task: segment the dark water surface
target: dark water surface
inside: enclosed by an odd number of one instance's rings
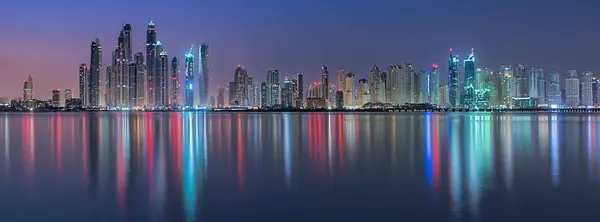
[[[483,113],[457,114],[275,113],[74,113],[0,114],[0,222],[25,221],[350,221],[600,221],[600,142],[600,116],[583,114],[495,114]]]

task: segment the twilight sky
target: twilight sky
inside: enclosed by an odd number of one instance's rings
[[[94,1],[56,0],[21,0],[17,1],[2,1],[0,17],[0,97],[21,97],[23,82],[30,73],[35,80],[35,99],[50,99],[52,88],[72,88],[77,96],[78,69],[79,63],[89,63],[90,44],[96,37],[100,38],[104,52],[104,68],[110,61],[110,51],[114,50],[122,23],[129,23],[133,25],[134,52],[144,51],[145,32],[148,21],[152,18],[157,27],[157,35],[170,57],[176,56],[181,59],[192,43],[206,42],[210,45],[211,95],[215,93],[217,86],[231,81],[237,64],[243,64],[254,79],[264,81],[267,68],[279,68],[281,78],[300,72],[305,73],[305,83],[320,80],[320,67],[322,62],[329,66],[332,74],[340,68],[355,72],[358,78],[366,78],[370,66],[412,62],[416,69],[428,68],[434,63],[439,63],[442,70],[447,70],[448,49],[453,48],[463,59],[471,48],[475,48],[478,67],[488,66],[495,71],[503,64],[524,64],[528,67],[544,68],[546,76],[550,71],[557,71],[566,76],[567,69],[588,70],[599,74],[600,50],[600,3],[596,0],[551,1],[533,0],[487,0],[483,1],[445,0],[402,1],[396,0],[182,0],[161,1],[155,0],[98,0]],[[442,75],[441,82],[446,82],[446,75]]]

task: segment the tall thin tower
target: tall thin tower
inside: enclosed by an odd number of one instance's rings
[[[208,45],[204,43],[202,43],[199,48],[199,56],[198,67],[199,77],[198,79],[199,83],[199,87],[200,89],[198,90],[199,96],[199,101],[201,106],[208,106],[209,79],[208,58]]]
[[[459,85],[459,80],[460,76],[459,69],[459,60],[458,55],[454,55],[452,49],[450,49],[449,64],[448,82],[449,94],[449,105],[452,107],[456,107],[460,106]]]
[[[189,52],[184,56],[185,58],[185,99],[184,106],[189,107],[193,107],[194,105],[194,90],[193,86],[194,80],[194,54],[192,53],[193,47],[193,43],[192,45]]]
[[[179,93],[180,88],[179,77],[179,63],[177,59],[177,57],[173,57],[171,64],[170,86],[169,88],[170,90],[170,105],[174,107],[178,107],[180,105],[179,100],[180,100]]]
[[[321,87],[323,87],[322,92],[322,98],[326,101],[326,105],[329,106],[329,103],[334,101],[329,101],[329,89],[328,74],[329,74],[327,66],[323,65],[322,68],[322,82]]]
[[[87,106],[95,107],[100,106],[100,81],[102,66],[102,48],[100,44],[100,40],[96,39],[91,45],[91,51],[89,71],[89,78],[85,78],[87,82],[87,89],[86,87],[87,98],[81,98],[83,103]],[[84,102],[83,100],[87,100]]]
[[[146,38],[146,74],[147,82],[146,87],[147,97],[146,95],[147,100],[146,105],[149,107],[153,107],[155,103],[155,89],[154,80],[156,73],[156,64],[157,60],[156,47],[157,46],[156,29],[155,25],[151,20],[148,25]]]

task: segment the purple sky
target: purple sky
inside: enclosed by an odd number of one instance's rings
[[[22,0],[1,2],[0,25],[2,31],[0,35],[0,97],[21,97],[23,81],[31,74],[35,82],[35,99],[50,99],[52,88],[73,88],[77,96],[78,69],[79,63],[89,63],[90,44],[96,37],[100,38],[104,52],[104,66],[110,62],[110,51],[114,50],[122,23],[129,23],[133,25],[134,52],[144,51],[145,31],[148,21],[152,18],[157,27],[157,35],[170,57],[176,56],[181,59],[192,43],[206,42],[210,45],[211,95],[216,92],[216,86],[231,81],[237,64],[243,64],[254,79],[264,81],[267,68],[279,68],[281,78],[300,72],[305,73],[306,83],[319,80],[321,62],[329,66],[333,73],[340,68],[355,72],[358,78],[365,78],[370,67],[376,64],[385,67],[390,64],[412,62],[417,69],[428,68],[436,62],[446,74],[448,49],[453,48],[463,58],[473,46],[478,57],[476,67],[488,66],[495,71],[503,64],[524,64],[528,67],[544,68],[545,72],[558,71],[565,76],[568,68],[599,73],[600,49],[599,2],[592,0],[577,0],[567,3],[563,1],[520,0],[484,1],[441,0],[405,1],[379,0],[359,1],[323,0],[175,0],[171,1],[129,0],[74,1],[70,0]],[[446,82],[443,74],[440,82]]]

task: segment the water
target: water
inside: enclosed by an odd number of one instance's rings
[[[0,221],[339,221],[599,221],[600,193],[600,144],[597,139],[600,132],[600,118],[593,114],[505,114],[465,113],[444,114],[416,113],[412,114],[322,113],[116,113],[74,113],[0,114]]]

